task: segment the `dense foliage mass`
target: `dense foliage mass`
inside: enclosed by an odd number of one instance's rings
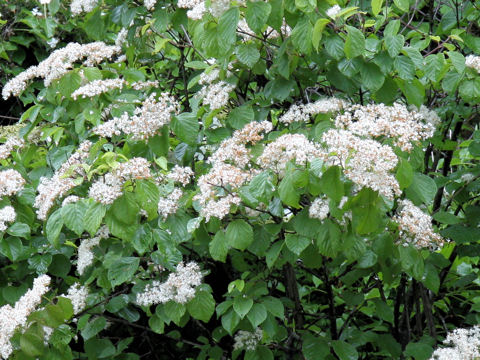
[[[263,1],[207,0],[2,0],[1,5],[0,73],[2,86],[0,150],[0,359],[8,359],[370,359],[478,359],[480,355],[480,203],[480,135],[477,103],[480,99],[480,2],[448,0],[273,0]]]

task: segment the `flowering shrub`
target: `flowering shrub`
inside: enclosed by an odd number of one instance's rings
[[[9,125],[18,115],[17,124],[2,129],[0,151],[0,358],[31,359],[231,359],[384,359],[475,358],[479,353],[480,300],[478,273],[480,230],[480,132],[476,105],[480,98],[480,49],[475,22],[480,15],[477,2],[417,1],[313,1],[309,0],[229,1],[34,0],[19,2],[7,0],[0,4],[2,32],[0,47],[3,104],[1,117]]]

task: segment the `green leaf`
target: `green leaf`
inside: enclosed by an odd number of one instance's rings
[[[253,241],[253,230],[251,226],[247,222],[243,220],[236,220],[228,224],[226,231],[226,238],[230,246],[236,249],[242,250],[242,251],[246,249]]]
[[[407,99],[408,103],[415,105],[419,107],[424,103],[425,95],[425,88],[421,82],[415,78],[413,80],[405,82],[402,90]]]
[[[321,177],[319,185],[322,192],[332,199],[338,202],[344,195],[344,185],[341,179],[341,171],[340,167],[336,166],[331,166]]]
[[[233,307],[235,311],[239,316],[242,320],[248,312],[249,312],[253,305],[253,300],[250,298],[246,297],[246,295],[239,295],[234,298]]]
[[[225,233],[221,230],[215,234],[215,235],[213,239],[209,244],[209,248],[210,254],[214,260],[218,261],[225,262],[229,247],[228,244],[226,236],[225,238]]]
[[[28,238],[30,235],[30,227],[26,224],[20,222],[16,222],[11,226],[7,229],[7,233],[13,236]]]
[[[84,346],[86,354],[88,359],[105,358],[113,358],[116,352],[115,347],[109,339],[101,339],[93,338],[86,341]]]
[[[257,62],[260,58],[260,53],[254,43],[250,43],[246,44],[240,44],[240,45],[236,47],[235,52],[239,61],[249,67],[253,67]]]
[[[394,0],[394,4],[401,10],[404,12],[408,12],[409,10],[409,0]]]
[[[251,105],[243,105],[233,109],[229,114],[228,119],[228,123],[235,129],[240,129],[244,127],[247,123],[251,122],[254,118],[254,113]]]
[[[316,0],[295,0],[295,7],[303,12],[308,13],[314,11],[317,5],[317,4]]]
[[[271,10],[271,5],[268,3],[262,1],[258,2],[253,2],[249,1],[247,4],[247,9],[245,14],[245,18],[249,27],[256,33],[260,32],[265,24],[270,14]]]
[[[316,51],[318,51],[319,46],[321,38],[322,38],[323,32],[326,26],[330,21],[329,19],[321,18],[316,21],[316,22],[313,28],[312,39],[312,44]]]
[[[308,332],[303,335],[302,340],[303,340],[302,345],[302,353],[306,360],[319,360],[326,359],[330,353],[330,349],[326,341],[321,338],[322,337],[314,336]]]
[[[480,240],[480,228],[470,227],[465,226],[458,224],[450,226],[445,229],[441,230],[440,232],[443,237],[448,238],[454,241],[459,244],[466,243],[474,243]]]
[[[340,360],[357,360],[358,358],[358,354],[354,346],[344,341],[338,340],[336,340],[332,342],[332,344],[333,348]]]
[[[236,32],[237,26],[239,19],[239,7],[232,7],[222,14],[219,20],[218,27],[217,26],[218,33],[218,37],[222,40],[219,43],[223,50],[227,51],[236,40]]]
[[[372,300],[375,302],[376,313],[381,319],[391,323],[393,323],[394,319],[394,314],[392,308],[387,305],[384,301],[378,298]]]
[[[376,91],[380,89],[384,83],[385,77],[383,73],[379,67],[375,64],[371,62],[367,62],[362,64],[360,68],[361,80],[362,86],[364,86],[368,89],[372,91]]]
[[[264,203],[268,203],[273,195],[275,188],[271,180],[271,175],[267,172],[262,172],[253,178],[248,187],[250,194],[260,201]]]
[[[171,128],[180,140],[190,145],[196,145],[199,129],[199,122],[196,115],[192,113],[183,113],[172,118],[171,124]]]
[[[454,51],[450,51],[447,53],[453,65],[457,71],[460,74],[464,72],[465,68],[465,58],[460,52]]]
[[[177,325],[179,325],[181,319],[185,313],[186,312],[186,308],[183,304],[177,303],[174,301],[170,301],[165,304],[164,303],[164,308],[165,312],[170,319]]]
[[[84,227],[84,215],[86,212],[86,206],[83,202],[79,201],[78,202],[67,204],[61,208],[62,216],[65,225],[79,236],[83,233]]]
[[[294,234],[285,234],[286,244],[289,250],[298,255],[310,245],[311,241],[311,240],[305,237]]]
[[[320,254],[330,257],[335,257],[341,249],[341,237],[342,233],[338,226],[329,219],[326,219],[319,230],[319,234],[317,237],[317,246],[319,250]]]
[[[223,328],[231,335],[233,335],[235,329],[239,323],[240,322],[240,318],[235,311],[231,310],[226,313],[226,314],[222,316],[221,321]]]
[[[371,2],[372,12],[374,16],[377,16],[380,12],[382,8],[383,2],[383,0],[372,0]]]
[[[365,39],[363,33],[355,27],[350,26],[346,25],[347,32],[347,36],[344,47],[345,54],[348,59],[353,58],[362,55],[365,50]]]
[[[206,323],[209,321],[215,310],[215,301],[211,293],[204,291],[197,291],[194,298],[187,304],[187,309],[190,315],[195,319],[200,320]]]
[[[107,323],[105,318],[103,317],[96,317],[95,319],[87,323],[87,325],[81,330],[81,334],[84,339],[84,340],[88,340],[96,335],[105,328]]]
[[[67,98],[69,98],[72,93],[81,86],[81,78],[79,74],[78,75],[75,71],[71,71],[66,74],[59,80],[58,87],[60,94]]]
[[[12,261],[16,261],[22,254],[24,250],[24,248],[21,239],[17,237],[8,237],[8,238],[0,240],[0,253],[7,257],[8,259]]]
[[[267,311],[265,306],[261,303],[255,303],[250,310],[247,315],[248,320],[249,320],[253,327],[254,328],[255,328],[261,324],[266,320],[267,316]]]
[[[108,279],[111,283],[112,288],[130,280],[138,269],[140,261],[140,259],[136,257],[124,257],[116,261],[112,265],[108,270]]]
[[[58,246],[58,242],[57,241],[59,237],[62,228],[64,224],[63,220],[62,215],[61,209],[58,209],[50,215],[47,221],[46,226],[46,233],[48,241],[54,246]]]
[[[100,41],[104,39],[105,35],[105,25],[102,19],[101,15],[102,11],[98,9],[91,15],[85,23],[84,29],[88,36],[93,39]]]
[[[406,193],[409,198],[416,204],[422,202],[428,205],[432,202],[434,198],[437,191],[437,187],[434,180],[426,175],[418,173],[414,173],[413,178],[412,184],[406,189]]]
[[[413,357],[416,360],[426,360],[430,359],[434,349],[433,350],[432,346],[421,342],[413,343],[414,342],[409,342],[405,350],[405,355]]]
[[[404,189],[410,186],[413,180],[413,170],[409,162],[401,158],[400,157],[400,162],[397,168],[396,174],[396,178],[398,182],[401,189]]]
[[[292,31],[291,38],[294,45],[299,51],[305,54],[310,54],[312,47],[312,39],[313,27],[310,21],[307,17],[302,17],[297,23]]]
[[[389,53],[390,57],[394,58],[399,54],[403,47],[405,41],[403,36],[401,35],[386,35],[384,39],[388,53]]]
[[[441,223],[446,224],[452,225],[453,224],[457,224],[461,222],[459,218],[453,214],[443,211],[439,211],[433,215],[433,219]]]
[[[267,296],[262,299],[262,302],[265,306],[268,312],[272,314],[274,316],[278,318],[283,319],[284,317],[284,307],[282,301],[279,299],[271,296]]]
[[[89,232],[91,236],[95,235],[101,224],[106,212],[106,206],[102,204],[95,201],[90,201],[87,207],[83,221],[83,225],[85,230]]]
[[[31,326],[21,335],[20,340],[20,346],[22,351],[29,356],[33,357],[37,357],[43,353],[45,347],[44,342],[43,334],[38,326]]]
[[[394,66],[398,73],[399,77],[403,79],[404,80],[412,80],[415,74],[415,66],[411,59],[405,56],[401,55],[395,58],[394,62]]]
[[[382,219],[381,214],[382,200],[378,193],[368,188],[363,188],[359,193],[352,201],[353,206],[352,210],[353,216],[353,225],[357,233],[361,235],[376,231],[380,227]]]

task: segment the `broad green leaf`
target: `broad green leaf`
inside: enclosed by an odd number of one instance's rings
[[[17,237],[8,237],[8,238],[0,240],[0,253],[5,256],[10,260],[12,261],[16,261],[22,254],[24,250],[24,248],[21,239]]]
[[[232,7],[224,13],[220,17],[217,29],[218,31],[218,36],[222,41],[219,42],[219,45],[226,51],[229,49],[231,45],[235,43],[236,38],[236,34],[237,24],[239,20],[239,7]]]
[[[253,327],[254,328],[255,328],[264,322],[267,317],[267,310],[265,306],[261,303],[255,303],[250,310],[247,315],[248,320],[249,320]]]
[[[394,0],[394,4],[401,10],[404,12],[408,12],[409,10],[409,0]]]
[[[187,309],[190,315],[194,318],[202,321],[206,323],[209,321],[215,310],[215,301],[211,293],[204,291],[197,291],[194,298],[189,302],[187,304]]]
[[[92,338],[85,342],[84,348],[88,359],[95,359],[97,358],[102,359],[106,358],[109,359],[113,358],[116,352],[115,347],[109,339],[104,339]]]
[[[344,195],[344,185],[341,179],[341,169],[337,166],[331,166],[321,177],[319,185],[322,192],[332,199],[338,202]]]
[[[89,232],[91,236],[95,235],[101,224],[106,212],[106,206],[98,202],[90,201],[88,204],[84,217],[83,222],[84,229]]]
[[[301,11],[307,13],[314,11],[317,5],[317,4],[316,0],[295,0],[295,6]]]
[[[319,230],[319,234],[317,237],[317,246],[319,250],[320,254],[330,257],[335,257],[341,249],[341,237],[342,233],[339,227],[329,219],[326,219]]]
[[[325,359],[330,353],[330,349],[327,342],[320,337],[311,335],[313,334],[308,333],[308,332],[303,335],[302,340],[303,338],[302,347],[302,353],[306,360],[320,360]]]
[[[418,205],[421,202],[428,204],[432,202],[437,191],[437,187],[434,180],[426,175],[418,173],[414,173],[413,178],[412,184],[406,189],[406,193],[409,198]]]
[[[261,31],[267,20],[271,11],[271,5],[268,3],[262,1],[254,2],[249,1],[247,4],[247,9],[245,14],[245,18],[249,27],[256,33],[258,33]]]
[[[299,204],[300,196],[296,189],[294,185],[294,178],[291,173],[287,173],[287,175],[283,178],[278,187],[278,191],[280,198],[286,205],[291,206],[295,208],[299,208]]]
[[[62,212],[60,208],[50,215],[47,221],[46,226],[46,233],[48,241],[54,246],[58,246],[58,240],[60,233],[61,230],[64,224],[62,216]]]
[[[413,343],[415,342],[409,342],[405,350],[405,354],[412,357],[416,360],[426,360],[430,359],[432,354],[434,350],[431,345],[425,343],[419,342]]]
[[[140,258],[134,257],[124,257],[116,261],[112,265],[108,270],[108,279],[111,283],[112,288],[113,288],[125,282],[130,281],[135,273],[139,269]]]
[[[376,91],[380,89],[384,83],[385,77],[383,73],[379,67],[375,64],[371,62],[366,62],[368,63],[363,63],[361,67],[360,66],[361,80],[362,86],[372,91]]]
[[[246,297],[246,295],[239,295],[241,296],[237,296],[234,298],[233,307],[235,311],[239,316],[239,317],[243,319],[248,312],[249,312],[253,305],[253,300],[250,298]]]
[[[443,211],[439,211],[433,215],[433,218],[440,223],[452,225],[453,224],[457,224],[461,222],[461,220],[456,216],[454,214]]]
[[[83,233],[84,229],[84,216],[86,213],[86,206],[83,202],[79,201],[78,202],[67,204],[61,208],[62,216],[65,225],[79,236]]]
[[[466,243],[474,243],[480,240],[480,228],[472,227],[468,227],[463,225],[457,224],[448,227],[440,231],[441,235],[446,238],[454,241],[459,244]]]
[[[242,251],[246,249],[253,241],[253,230],[251,226],[247,222],[243,220],[236,220],[228,224],[226,231],[226,238],[230,246],[236,249],[242,250]]]
[[[344,341],[340,340],[336,340],[331,343],[336,354],[339,358],[341,360],[357,360],[358,358],[358,354],[354,346]]]
[[[262,298],[262,302],[265,306],[268,312],[272,314],[274,316],[278,318],[283,319],[284,315],[284,307],[282,301],[279,299],[271,296],[267,296],[267,297]]]
[[[236,47],[235,52],[239,61],[244,64],[251,68],[255,65],[260,58],[260,53],[254,43],[249,43],[247,44],[241,44]]]
[[[105,318],[103,317],[97,317],[92,320],[92,321],[88,322],[86,326],[81,330],[81,334],[84,339],[84,340],[88,340],[96,335],[105,328],[107,323]]]
[[[222,316],[221,321],[223,328],[232,336],[235,330],[240,321],[240,318],[234,310],[232,309]]]
[[[26,224],[20,222],[16,222],[7,229],[7,233],[13,236],[28,238],[30,235],[30,227]]]
[[[406,97],[409,104],[415,105],[419,107],[424,103],[425,95],[425,88],[423,84],[416,78],[410,81],[405,81],[403,87],[401,87],[403,92]]]
[[[33,357],[37,357],[43,353],[45,347],[44,342],[43,331],[38,326],[31,326],[21,335],[20,340],[20,346],[22,351],[29,356]]]
[[[285,236],[286,244],[289,250],[298,255],[311,243],[311,240],[305,237],[296,235],[297,234],[286,234]]]
[[[247,123],[251,122],[254,118],[254,113],[251,105],[242,105],[231,110],[228,117],[228,123],[235,129],[240,129],[244,127]]]
[[[321,38],[322,38],[323,32],[326,26],[330,21],[329,19],[321,18],[316,21],[316,22],[313,28],[312,39],[312,44],[316,51],[318,51]]]
[[[358,29],[354,27],[346,25],[347,32],[347,36],[344,47],[345,54],[347,58],[353,58],[364,54],[365,48],[365,39],[363,33]]]
[[[396,178],[398,182],[401,189],[404,189],[410,186],[413,180],[413,170],[409,162],[401,158],[399,159],[399,164],[397,168],[396,174]]]
[[[454,51],[450,51],[447,53],[453,65],[457,71],[460,74],[464,72],[465,68],[465,58],[460,52]]]
[[[186,309],[185,305],[178,303],[174,301],[170,301],[164,304],[165,315],[166,313],[169,318],[171,320],[178,326],[182,317],[185,313]]]
[[[308,17],[302,17],[297,23],[292,31],[291,38],[294,45],[299,51],[305,54],[310,54],[312,47],[312,39],[313,27]]]
[[[171,124],[171,128],[180,140],[190,145],[195,145],[197,140],[199,129],[199,122],[196,115],[192,113],[183,113],[172,118]]]
[[[225,262],[229,247],[225,234],[222,230],[217,232],[212,240],[209,244],[209,248],[210,254],[214,260],[218,261]]]
[[[380,12],[382,8],[383,2],[383,0],[371,0],[371,2],[372,12],[374,16],[377,16]]]
[[[404,80],[412,80],[415,74],[415,66],[411,59],[408,57],[401,55],[395,58],[394,62],[394,66],[398,73],[399,77],[403,79]]]
[[[403,36],[401,35],[386,35],[384,39],[388,53],[389,53],[390,57],[394,58],[399,54],[403,47],[405,41]]]

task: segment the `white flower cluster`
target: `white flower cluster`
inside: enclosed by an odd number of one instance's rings
[[[99,0],[72,0],[70,7],[71,13],[75,16],[79,15],[84,12],[87,13],[91,12],[97,5],[98,1]]]
[[[473,69],[480,73],[480,56],[470,55],[468,55],[465,59],[465,66]]]
[[[148,10],[153,10],[157,0],[144,0],[144,5],[147,9]]]
[[[68,204],[74,203],[79,201],[80,199],[81,198],[75,195],[69,195],[71,196],[67,196],[62,202],[62,207]]]
[[[194,20],[198,20],[202,18],[207,11],[206,5],[204,0],[178,0],[177,5],[178,7],[188,9],[187,13],[187,17]],[[226,11],[230,8],[230,0],[212,0],[210,3],[210,8],[208,9],[213,16],[218,18]]]
[[[198,92],[198,96],[202,97],[204,105],[210,105],[210,110],[220,109],[228,103],[229,93],[234,90],[236,86],[226,82],[222,80],[217,81],[219,77],[220,73],[220,69],[212,69],[208,72],[205,72],[200,75],[199,84],[204,85],[200,91]],[[227,72],[226,76],[230,76],[232,72],[228,71]]]
[[[393,219],[399,226],[401,238],[407,243],[411,243],[418,248],[423,248],[427,247],[432,248],[442,247],[445,241],[441,236],[434,232],[432,225],[432,218],[415,205],[409,200],[405,199],[400,201],[401,209],[399,213]]]
[[[118,33],[115,41],[115,45],[120,47],[126,42],[127,34],[128,36],[128,31],[126,28],[122,28]]]
[[[0,210],[0,231],[5,231],[7,228],[6,223],[15,221],[16,217],[16,213],[14,208],[11,206],[6,206],[1,209]]]
[[[424,106],[418,111],[413,110],[409,111],[405,105],[396,102],[393,106],[387,106],[383,104],[353,105],[345,109],[344,113],[337,116],[335,122],[336,127],[340,129],[347,129],[356,135],[374,138],[387,137],[393,139],[395,145],[399,147],[404,151],[412,151],[412,143],[417,143],[425,139],[432,137],[435,129],[434,125],[439,119],[435,112],[430,111]]]
[[[9,169],[0,171],[0,196],[11,196],[15,194],[19,191],[23,189],[25,181],[19,172],[13,169]]]
[[[275,39],[281,37],[281,36],[286,37],[290,36],[292,31],[291,27],[283,19],[283,23],[281,27],[281,34],[276,30],[269,26],[267,28],[264,32],[264,36],[268,39]],[[248,26],[248,24],[244,18],[241,18],[237,25],[237,30],[244,41],[250,40],[256,36],[255,32]]]
[[[158,100],[156,98],[156,93],[152,93],[142,104],[142,106],[135,109],[133,117],[126,113],[118,118],[114,118],[93,129],[94,134],[104,137],[111,137],[114,135],[120,135],[121,133],[130,134],[134,140],[146,140],[156,134],[161,127],[169,123],[173,114],[178,114],[180,110],[179,103],[167,93],[162,93]]]
[[[23,147],[25,143],[24,140],[16,136],[10,136],[4,144],[0,145],[0,160],[2,160],[8,158],[11,153],[14,149],[14,148],[18,148],[19,149]]]
[[[98,202],[106,205],[111,204],[119,197],[122,195],[122,188],[126,181],[130,180],[151,178],[150,165],[148,161],[145,158],[137,157],[131,159],[124,163],[122,163],[114,170],[106,174],[91,185],[89,191],[89,196]]]
[[[343,109],[349,105],[347,101],[333,97],[332,98],[320,99],[315,102],[311,103],[297,105],[295,104],[290,107],[287,112],[280,117],[279,121],[286,124],[290,124],[294,122],[308,122],[312,116],[317,114],[324,113],[337,112]]]
[[[312,203],[309,209],[309,217],[311,218],[315,218],[320,220],[324,220],[327,217],[330,210],[329,205],[329,200],[325,197],[317,197]]]
[[[175,188],[168,196],[160,198],[158,204],[158,211],[164,220],[168,217],[168,215],[176,213],[178,209],[179,205],[179,201],[183,194],[182,190]]]
[[[91,250],[93,247],[98,245],[101,239],[105,239],[109,237],[108,227],[104,226],[97,232],[96,236],[90,239],[86,239],[82,240],[78,248],[77,269],[78,273],[81,275],[83,274],[86,268],[92,264],[94,258],[94,254]]]
[[[68,290],[66,295],[61,295],[71,301],[73,307],[73,311],[74,315],[78,314],[85,308],[86,304],[86,300],[89,293],[88,288],[78,283],[74,283]]]
[[[39,63],[37,66],[32,66],[15,77],[6,83],[2,90],[2,96],[6,101],[11,95],[18,96],[27,88],[28,82],[38,77],[44,79],[44,85],[49,86],[51,82],[61,77],[73,68],[74,63],[85,58],[84,65],[91,67],[101,62],[106,59],[110,59],[121,51],[120,47],[107,45],[103,42],[95,42],[87,44],[81,45],[77,43],[69,43],[66,47],[53,51],[48,58]]]
[[[331,7],[326,11],[326,15],[331,18],[334,19],[336,18],[341,11],[343,9],[337,4]]]
[[[177,303],[184,304],[193,299],[195,295],[196,287],[200,285],[203,277],[201,273],[200,268],[195,262],[190,262],[185,265],[181,262],[176,266],[176,271],[170,274],[165,282],[153,281],[152,284],[147,285],[143,293],[137,294],[136,302],[142,306],[148,306],[173,301]]]
[[[207,162],[213,165],[209,173],[201,176],[198,181],[200,192],[192,200],[198,200],[202,208],[201,215],[205,217],[207,222],[213,216],[221,219],[229,213],[231,204],[240,204],[240,197],[232,193],[225,193],[226,190],[231,191],[239,188],[252,178],[255,172],[249,169],[244,169],[249,163],[251,158],[250,151],[245,145],[249,144],[253,145],[263,138],[262,132],[269,132],[272,128],[272,124],[266,120],[262,122],[252,122],[246,125],[243,129],[235,131],[232,137],[223,141],[215,153],[214,152]]]
[[[287,162],[294,160],[297,165],[304,165],[315,158],[322,157],[323,153],[319,145],[310,141],[302,134],[284,134],[271,143],[266,146],[261,156],[257,157],[257,163],[263,168],[271,169],[277,172],[283,176]]]
[[[259,343],[262,339],[263,335],[263,332],[258,326],[254,332],[250,332],[242,330],[238,331],[234,338],[235,342],[233,347],[235,351],[236,350],[245,349],[245,350],[254,351]]]
[[[41,275],[33,281],[33,288],[29,290],[15,303],[14,307],[8,304],[0,307],[0,358],[7,359],[13,351],[13,348],[10,340],[17,329],[25,327],[27,322],[27,318],[41,302],[43,295],[48,291],[48,287],[50,283],[50,277],[46,275]]]
[[[400,195],[401,191],[399,185],[392,172],[398,163],[398,159],[391,147],[382,144],[374,140],[361,138],[352,134],[351,131],[331,129],[324,134],[322,138],[327,147],[327,162],[331,165],[340,165],[343,169],[345,176],[361,187],[368,187],[389,199],[393,199],[394,195]]]
[[[175,165],[173,169],[168,173],[167,178],[170,180],[181,183],[184,187],[185,186],[190,182],[191,177],[193,177],[194,173],[190,167],[183,167],[176,165]]]
[[[475,360],[480,358],[480,326],[475,326],[469,329],[456,329],[449,333],[448,333],[446,338],[443,342],[444,345],[447,345],[451,347],[439,348],[434,351],[430,360]]]
[[[73,99],[77,99],[79,97],[84,98],[88,98],[96,96],[114,89],[121,89],[125,86],[129,86],[136,90],[142,90],[142,89],[154,86],[158,86],[158,81],[142,81],[136,82],[129,84],[126,80],[119,78],[111,79],[95,80],[87,84],[82,86],[73,92],[71,95]]]
[[[38,194],[35,199],[34,207],[37,208],[37,217],[41,220],[45,220],[50,209],[53,205],[55,200],[59,197],[63,196],[70,190],[76,186],[75,180],[76,176],[85,177],[85,172],[81,165],[88,158],[90,148],[92,144],[89,140],[82,142],[76,152],[72,154],[68,160],[56,171],[52,178],[42,177],[37,188]]]

